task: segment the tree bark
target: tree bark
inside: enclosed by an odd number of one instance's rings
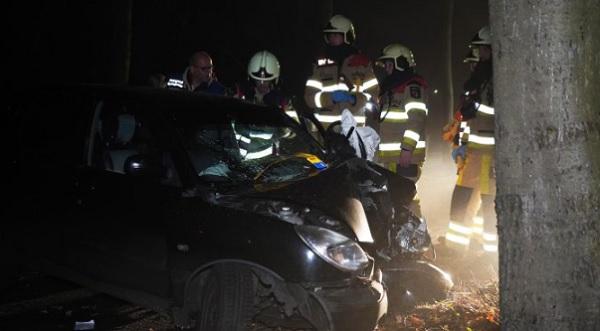
[[[489,0],[493,41],[497,152],[496,166],[498,183],[496,203],[500,241],[500,302],[503,330],[600,330],[600,82],[600,0]]]
[[[109,37],[111,41],[111,46],[113,46],[114,57],[112,61],[106,81],[113,84],[125,84],[129,82],[130,71],[131,51],[132,25],[132,0],[125,0],[112,4],[114,7],[114,24],[109,32],[112,34]]]

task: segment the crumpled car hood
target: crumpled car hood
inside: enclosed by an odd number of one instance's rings
[[[343,165],[323,171],[319,175],[292,182],[255,185],[256,190],[248,195],[253,198],[257,198],[287,201],[317,209],[347,224],[354,232],[359,242],[370,243],[374,242],[364,210],[358,196],[357,185],[348,167]]]

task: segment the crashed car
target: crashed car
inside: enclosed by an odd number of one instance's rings
[[[372,330],[387,310],[387,297],[367,216],[354,182],[343,180],[349,175],[348,161],[337,164],[299,124],[280,111],[227,98],[155,89],[101,86],[47,87],[36,92],[15,91],[8,100],[10,127],[7,149],[11,155],[4,187],[8,201],[3,230],[11,232],[4,244],[19,256],[18,261],[39,267],[45,272],[135,303],[172,313],[177,326],[214,331],[244,330],[253,325],[323,330]]]
[[[353,189],[364,208],[371,231],[375,240],[371,252],[382,270],[384,283],[388,293],[389,312],[401,312],[411,308],[417,303],[428,303],[446,299],[454,284],[451,276],[435,264],[436,253],[428,231],[426,221],[412,212],[409,207],[416,194],[416,187],[414,182],[366,159],[361,139],[356,144],[349,141],[352,130],[342,129],[344,119],[335,120],[325,129],[310,112],[301,112],[301,125],[319,141],[323,142],[330,159],[336,159],[337,169],[345,169],[344,175],[337,176],[349,184],[346,189]],[[350,134],[343,134],[346,130]]]

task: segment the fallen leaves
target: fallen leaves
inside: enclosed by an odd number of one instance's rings
[[[457,286],[452,292],[449,299],[431,304],[419,305],[409,312],[398,314],[392,318],[388,316],[377,331],[432,331],[436,330],[447,331],[496,331],[500,329],[498,302],[498,282],[492,282],[487,284],[472,283],[467,285]]]

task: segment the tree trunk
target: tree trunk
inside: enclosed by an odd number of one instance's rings
[[[499,223],[500,247],[500,301],[503,330],[600,330],[600,55],[600,0],[594,0],[489,0],[493,40],[497,151],[496,165],[498,184],[496,207]]]
[[[114,59],[113,57],[106,82],[114,84],[125,84],[129,82],[131,54],[132,22],[132,0],[127,0],[114,3],[114,13],[113,11],[114,19],[112,29],[109,29],[110,36],[108,37],[111,43]]]

